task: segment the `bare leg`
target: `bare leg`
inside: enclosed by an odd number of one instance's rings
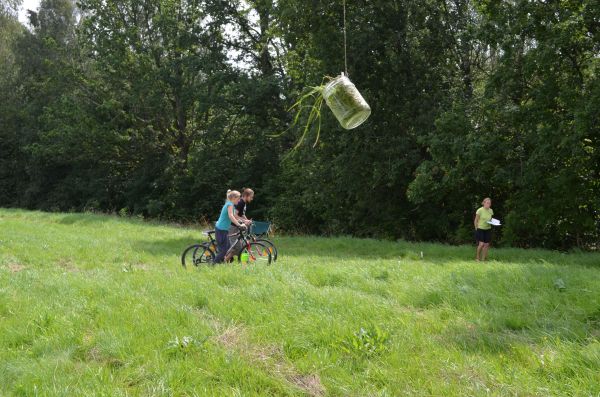
[[[480,259],[480,254],[485,244],[483,242],[479,242],[478,245],[476,253],[476,261],[479,261]]]
[[[489,248],[490,244],[489,243],[485,243],[483,246],[482,253],[482,260],[485,261],[487,257],[487,255]]]

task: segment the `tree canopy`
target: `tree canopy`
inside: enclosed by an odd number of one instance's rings
[[[460,242],[471,240],[474,213],[484,197],[492,197],[495,213],[504,221],[497,240],[515,246],[562,248],[597,248],[600,237],[600,5],[597,1],[381,0],[347,0],[348,74],[374,110],[369,120],[356,130],[344,131],[324,108],[321,138],[315,149],[308,145],[292,150],[301,132],[293,129],[281,135],[293,121],[288,109],[307,87],[320,85],[324,76],[338,75],[344,68],[342,0],[255,0],[42,0],[39,9],[29,13],[29,24],[23,27],[15,17],[20,1],[1,0],[0,11],[0,205],[56,211],[94,210],[180,221],[215,220],[228,188],[253,187],[258,196],[249,211],[254,219],[271,219],[282,229],[301,232]]]

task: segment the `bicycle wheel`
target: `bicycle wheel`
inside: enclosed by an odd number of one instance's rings
[[[185,267],[188,265],[193,265],[197,267],[204,264],[206,265],[210,265],[214,264],[215,254],[208,245],[204,244],[195,244],[186,248],[183,253],[181,259],[182,266]]]
[[[267,246],[270,250],[272,257],[273,262],[276,262],[277,260],[278,255],[278,251],[274,243],[269,240],[263,238],[259,238],[255,240],[255,241],[263,244]]]
[[[238,255],[238,262],[241,262],[241,257],[245,252],[248,256],[248,260],[250,264],[256,264],[263,263],[268,265],[271,264],[272,258],[271,252],[268,246],[258,242],[252,242],[248,244],[250,245],[244,247]]]
[[[193,259],[195,264],[198,265],[202,263],[208,264],[210,265],[214,265],[214,261],[216,257],[216,247],[207,243],[205,243],[201,245],[201,247],[197,248],[193,254]]]

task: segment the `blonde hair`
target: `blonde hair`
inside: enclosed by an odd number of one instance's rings
[[[254,195],[254,191],[252,189],[248,188],[242,188],[242,196],[244,197],[248,197]]]
[[[481,204],[484,205],[485,201],[489,200],[491,203],[491,198],[487,197],[485,198],[484,198]]]
[[[227,193],[227,199],[229,200],[233,200],[239,198],[241,195],[239,191],[235,190],[228,190]]]

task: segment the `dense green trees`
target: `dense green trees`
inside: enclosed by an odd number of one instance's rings
[[[279,226],[291,230],[461,242],[471,239],[473,213],[484,196],[492,196],[497,215],[504,220],[502,241],[515,245],[567,248],[597,246],[600,234],[600,8],[595,1],[571,2],[489,1],[485,0],[347,1],[348,73],[374,109],[369,122],[355,130],[343,131],[325,109],[320,144],[291,151],[299,132],[292,130],[279,137],[292,120],[286,109],[305,88],[343,71],[342,0],[254,0],[161,0],[101,1],[43,0],[25,28],[15,20],[17,1],[0,1],[0,205],[57,210],[102,210],[187,221],[214,219],[228,187],[253,186],[259,193],[252,209],[253,217],[274,219]]]
[[[600,141],[597,130],[599,109],[594,99],[597,95],[599,58],[598,45],[598,6],[593,2],[522,2],[479,2],[476,10],[481,22],[473,29],[475,39],[486,46],[484,54],[488,57],[481,66],[484,72],[476,78],[474,97],[458,98],[437,117],[436,130],[426,141],[432,158],[420,164],[408,195],[416,202],[427,200],[438,205],[445,201],[453,203],[447,210],[449,231],[459,224],[470,226],[470,214],[462,215],[465,206],[477,198],[455,193],[462,191],[492,195],[505,220],[504,241],[519,244],[567,247],[597,240],[600,197],[598,145]]]

